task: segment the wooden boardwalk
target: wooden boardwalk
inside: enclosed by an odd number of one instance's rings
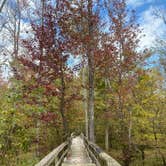
[[[74,138],[73,137],[71,144],[71,146],[66,158],[65,157],[63,164],[62,162],[62,166],[95,166],[95,164],[93,164],[91,160],[85,147],[83,139],[79,136],[78,136]]]
[[[102,166],[100,165],[109,166],[121,166],[118,162],[106,153],[99,147],[95,144],[91,142],[82,134],[81,135],[73,138],[73,135],[68,139],[52,151],[47,155],[39,162],[34,166],[49,166],[53,165],[58,166]]]

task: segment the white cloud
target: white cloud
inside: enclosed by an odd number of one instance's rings
[[[154,9],[155,8],[151,7],[150,8],[142,13],[139,20],[141,28],[143,29],[143,34],[145,34],[145,37],[142,37],[140,43],[140,47],[142,48],[146,48],[144,47],[149,48],[155,46],[156,38],[158,37],[162,37],[164,35],[165,27],[165,26],[162,20],[154,16]]]
[[[31,24],[28,22],[21,21],[20,26],[20,35],[21,39],[27,38],[32,36],[31,31],[32,31]]]

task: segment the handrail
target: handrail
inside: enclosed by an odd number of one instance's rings
[[[59,166],[61,164],[69,149],[70,144],[72,136],[69,138],[68,139],[68,140],[60,145],[47,155],[38,163],[34,166],[49,166],[54,163],[55,166]]]
[[[82,136],[84,140],[85,144],[90,156],[95,164],[98,166],[121,166],[118,162],[106,153],[99,147],[95,144],[91,142],[82,134]]]
[[[84,141],[85,145],[90,157],[95,165],[98,166],[121,166],[118,162],[106,153],[99,147],[95,144],[91,142],[82,134],[81,135]],[[38,163],[34,166],[51,166],[53,163],[56,166],[60,166],[63,161],[69,150],[69,149],[71,142],[72,137],[74,137],[74,134],[71,134],[71,136],[67,141],[63,143],[51,152],[46,156]]]

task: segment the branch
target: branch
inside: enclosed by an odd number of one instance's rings
[[[0,7],[0,13],[1,13],[4,6],[7,0],[3,0],[3,1]]]

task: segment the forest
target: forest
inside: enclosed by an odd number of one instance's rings
[[[73,132],[77,134],[83,133],[90,141],[95,143],[110,155],[116,159],[122,166],[166,166],[166,43],[165,32],[162,36],[156,35],[155,40],[152,47],[140,47],[146,36],[137,16],[138,12],[128,4],[128,0],[0,0],[0,97],[0,166],[33,166],[55,148],[67,139],[69,135]],[[162,23],[164,31],[166,28],[166,6],[159,9],[154,9],[153,16]]]

